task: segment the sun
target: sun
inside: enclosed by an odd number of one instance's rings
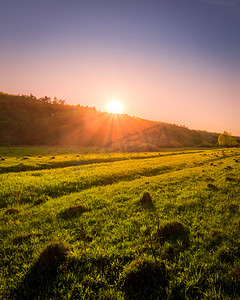
[[[115,100],[111,100],[108,104],[108,111],[109,113],[120,114],[122,113],[122,105],[119,101]]]

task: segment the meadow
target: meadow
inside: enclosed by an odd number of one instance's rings
[[[240,299],[240,148],[232,148],[203,150],[205,149],[139,153],[111,153],[90,149],[46,147],[25,147],[13,148],[11,152],[2,146],[0,155],[0,298],[7,299]]]

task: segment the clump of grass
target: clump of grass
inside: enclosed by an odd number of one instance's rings
[[[114,300],[112,299],[124,300],[124,297],[120,291],[117,291],[113,289],[109,289],[107,290],[99,290],[98,297],[99,300]]]
[[[49,245],[48,245],[46,249],[41,253],[37,261],[36,262],[34,267],[37,268],[43,268],[54,269],[58,266],[63,262],[65,261],[69,252],[69,249],[65,246],[58,243],[53,243]]]
[[[232,276],[236,281],[240,283],[240,266],[236,266],[238,267],[233,268],[232,272]]]
[[[237,204],[235,204],[231,203],[228,208],[230,212],[235,213],[237,213],[239,209],[239,205]]]
[[[85,242],[91,242],[93,239],[92,235],[91,235],[88,233],[86,233],[82,230],[78,230],[77,235],[78,233],[78,239],[83,240]]]
[[[231,177],[228,176],[224,179],[227,181],[234,181],[235,179]]]
[[[236,223],[237,230],[238,228],[240,231],[240,221],[239,219]]]
[[[9,210],[5,211],[4,216],[8,215],[12,215],[20,213],[19,212],[19,210],[14,208],[10,208],[12,209],[7,209]]]
[[[35,200],[33,204],[35,205],[39,205],[45,203],[45,199],[41,197],[39,198],[36,200]]]
[[[90,234],[86,234],[82,236],[83,241],[87,242],[91,242],[93,239],[93,238]]]
[[[158,227],[157,232],[157,238],[164,242],[164,241],[169,239],[173,239],[182,238],[180,239],[187,238],[188,241],[189,230],[181,223],[177,221],[170,221]]]
[[[85,207],[86,206],[80,205],[72,207],[71,207],[61,212],[60,215],[62,218],[66,218],[65,219],[79,216],[85,212],[89,210]]]
[[[154,209],[155,207],[154,202],[153,204],[152,199],[149,193],[147,192],[145,192],[139,202],[141,206],[145,208],[146,209]]]
[[[14,238],[13,241],[14,244],[21,244],[26,243],[30,241],[32,237],[36,236],[37,237],[41,236],[41,234],[29,234],[27,235],[19,236]]]
[[[164,262],[157,259],[154,260],[150,258],[140,258],[135,260],[134,260],[128,265],[124,269],[120,277],[120,281],[123,291],[128,295],[130,299],[154,299],[153,297],[157,295],[160,291],[162,296],[168,283],[166,266]]]
[[[10,291],[10,299],[43,299],[52,298],[46,295],[52,290],[56,280],[58,271],[67,259],[67,256],[70,250],[65,246],[58,243],[52,243],[43,250],[38,259],[35,263],[29,270],[23,278],[19,285],[14,290]]]
[[[220,248],[218,252],[218,257],[221,262],[230,263],[232,263],[234,260],[233,251],[229,248],[225,246],[221,248]]]
[[[31,176],[39,177],[43,176],[43,174],[39,172],[34,172],[36,173],[31,173]]]
[[[187,203],[182,202],[184,203],[178,205],[177,208],[178,211],[181,212],[189,210],[192,210],[198,207],[199,203],[198,201],[192,201]]]
[[[222,232],[218,230],[214,229],[212,230],[210,230],[209,234],[206,238],[206,246],[204,247],[210,251],[212,251],[217,248],[221,245],[223,239]]]
[[[214,182],[216,180],[211,177],[208,177],[204,180],[207,182]]]
[[[212,190],[215,191],[217,190],[217,187],[214,185],[210,183],[207,185],[207,188]]]

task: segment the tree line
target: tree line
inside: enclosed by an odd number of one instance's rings
[[[10,147],[16,145],[69,145],[119,148],[119,145],[124,143],[125,152],[133,149],[137,151],[158,151],[158,148],[167,147],[206,147],[221,146],[238,146],[237,140],[226,132],[221,135],[204,131],[191,130],[187,128],[165,123],[146,120],[125,115],[116,116],[105,112],[100,112],[93,108],[87,106],[75,105],[68,105],[64,100],[56,98],[44,97],[38,98],[33,95],[12,95],[4,93],[0,93],[0,145]]]

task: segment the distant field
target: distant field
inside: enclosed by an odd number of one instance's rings
[[[11,154],[6,147],[0,149],[0,298],[7,299],[240,299],[240,149],[187,150],[150,153],[101,153],[97,150],[90,149],[45,147],[28,147],[24,148],[13,148]]]

